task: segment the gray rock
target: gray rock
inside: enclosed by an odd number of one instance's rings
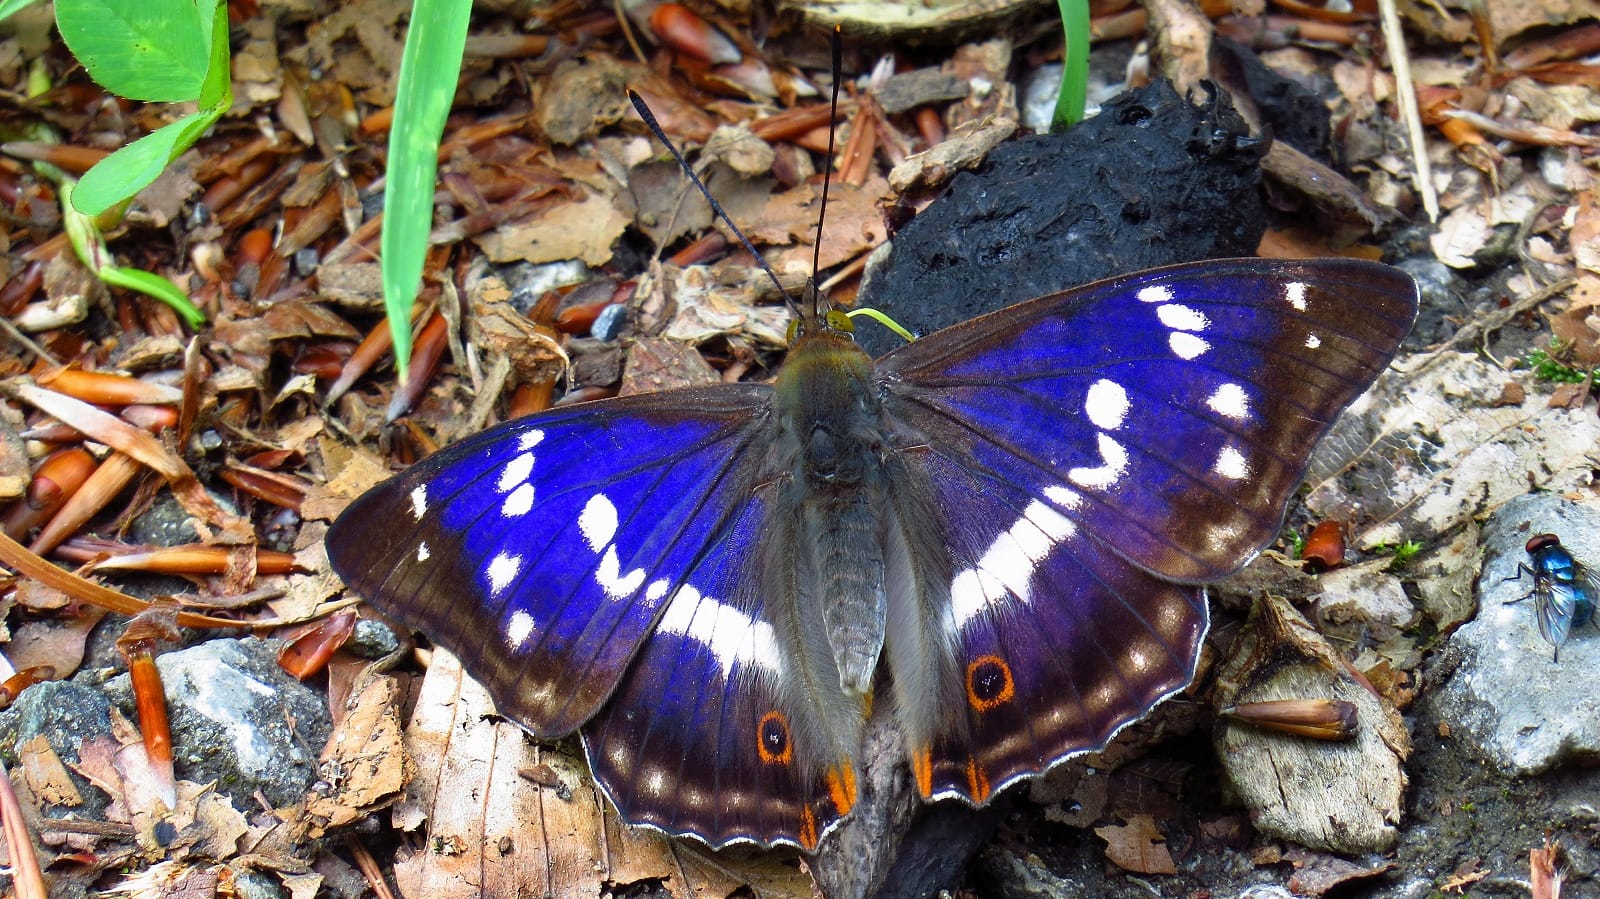
[[[363,658],[376,659],[385,657],[397,651],[400,645],[399,639],[391,628],[382,622],[374,619],[362,619],[357,621],[351,637],[344,648],[354,654]]]
[[[17,747],[42,734],[67,768],[68,774],[84,801],[77,807],[45,806],[45,815],[98,818],[109,802],[109,798],[74,769],[80,758],[78,750],[84,741],[100,736],[109,737],[111,732],[110,705],[98,690],[69,681],[57,681],[37,684],[23,691],[11,707],[0,714],[0,743],[7,766],[17,766]]]
[[[1567,762],[1600,760],[1600,692],[1594,691],[1594,673],[1600,669],[1600,629],[1591,624],[1574,630],[1555,662],[1552,648],[1538,633],[1533,599],[1509,604],[1532,590],[1532,579],[1510,580],[1529,559],[1524,546],[1530,536],[1554,532],[1581,563],[1600,564],[1600,506],[1575,504],[1552,494],[1530,494],[1511,500],[1492,516],[1483,530],[1484,563],[1478,582],[1479,614],[1449,638],[1462,660],[1439,696],[1440,717],[1495,764],[1522,774],[1537,774]]]
[[[281,670],[275,659],[282,642],[247,639],[222,639],[156,656],[169,708],[176,774],[182,779],[201,783],[212,782],[240,808],[254,807],[256,790],[277,806],[298,802],[317,778],[317,760],[333,728],[326,703],[318,694]],[[106,692],[130,717],[134,716],[129,676],[122,675],[107,683]]]
[[[259,871],[246,869],[234,871],[233,889],[240,899],[285,899],[287,893],[274,875]]]

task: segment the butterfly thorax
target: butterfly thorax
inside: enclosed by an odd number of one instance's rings
[[[799,337],[775,385],[775,403],[779,428],[777,465],[787,482],[779,498],[784,516],[794,523],[793,570],[787,574],[808,599],[796,612],[811,642],[826,643],[838,683],[849,697],[864,698],[869,691],[885,634],[884,563],[879,534],[886,487],[883,463],[886,447],[871,360],[849,336],[824,327]]]

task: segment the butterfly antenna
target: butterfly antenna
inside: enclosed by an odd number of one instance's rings
[[[815,286],[820,272],[820,252],[834,158],[837,114],[840,83],[842,79],[842,28],[836,23],[831,36],[831,74],[833,83],[830,104],[827,153],[824,158],[824,181],[814,242],[812,284],[811,294],[814,306],[813,315],[820,311],[814,307],[820,299],[820,293]]]
[[[655,136],[671,153],[683,171],[707,201],[714,214],[727,226],[772,281],[784,298],[786,305],[798,315],[799,305],[784,287],[763,257],[735,224],[694,171],[674,143],[668,138],[641,96],[630,88],[627,93],[632,104],[647,126]]]

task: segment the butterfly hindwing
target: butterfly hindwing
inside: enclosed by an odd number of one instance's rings
[[[976,475],[933,452],[924,460],[944,510],[953,572],[950,595],[952,625],[957,633],[961,705],[948,711],[947,726],[927,757],[912,757],[920,792],[932,798],[956,796],[980,805],[1013,781],[1042,771],[1068,755],[1101,747],[1118,731],[1191,681],[1209,617],[1202,587],[1164,581],[1131,564],[1054,508],[1051,499]]]
[[[1072,493],[1075,507],[1057,509],[1135,564],[1166,579],[1193,582],[1214,579],[1239,568],[1276,534],[1288,497],[1301,481],[1311,451],[1336,417],[1387,365],[1414,319],[1418,297],[1411,277],[1385,266],[1348,260],[1298,261],[1239,260],[1184,265],[1142,272],[1024,303],[931,335],[878,360],[891,416],[991,477],[1029,489],[1035,496],[1052,487]]]
[[[808,850],[853,804],[853,771],[847,767],[830,771],[805,755],[809,747],[794,731],[793,706],[782,699],[779,684],[794,660],[783,650],[789,641],[774,625],[777,601],[759,596],[756,562],[767,527],[768,503],[754,495],[701,562],[675,590],[660,621],[609,703],[582,731],[592,770],[626,820],[677,833],[692,833],[715,847],[734,842],[789,843]]]
[[[336,523],[327,548],[334,567],[348,585],[382,610],[455,652],[491,693],[500,711],[542,737],[568,735],[600,709],[653,629],[668,597],[711,549],[728,522],[739,515],[761,455],[769,388],[748,384],[626,398],[595,407],[570,407],[506,423],[437,453],[354,502]]]

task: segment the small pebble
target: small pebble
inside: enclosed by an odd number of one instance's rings
[[[375,659],[387,656],[398,650],[400,643],[393,630],[383,623],[372,619],[362,619],[357,621],[351,637],[345,646],[348,651],[363,658]]]

